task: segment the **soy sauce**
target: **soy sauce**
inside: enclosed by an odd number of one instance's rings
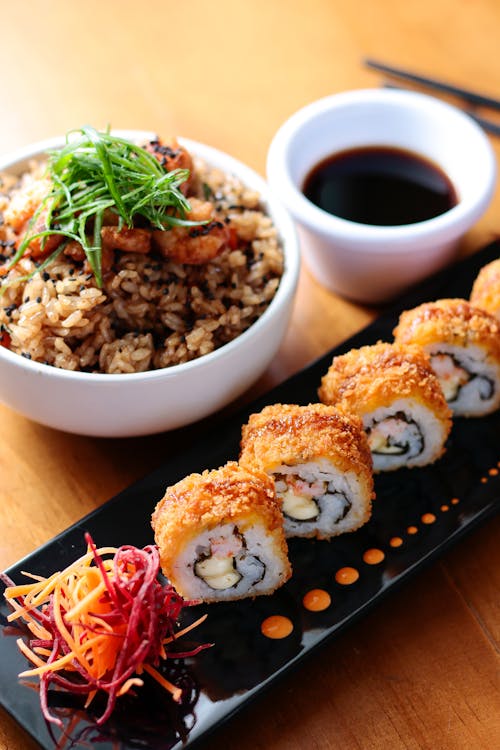
[[[311,170],[304,181],[303,193],[314,204],[337,217],[364,224],[389,226],[410,224],[427,220],[442,214],[457,204],[458,198],[454,187],[447,175],[435,164],[418,154],[397,148],[373,146],[342,151],[324,159]]]

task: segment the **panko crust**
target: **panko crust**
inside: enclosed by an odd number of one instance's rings
[[[500,362],[500,325],[493,315],[470,304],[468,300],[453,298],[439,300],[423,304],[411,310],[403,312],[400,317],[398,325],[394,330],[395,341],[400,344],[415,344],[423,347],[441,342],[445,342],[458,346],[465,347],[473,345],[484,348],[495,361]]]
[[[237,462],[230,462],[217,470],[205,470],[202,474],[194,473],[167,488],[164,496],[158,503],[152,515],[152,525],[159,550],[163,570],[168,571],[172,562],[187,542],[202,531],[226,522],[236,522],[241,530],[258,520],[262,522],[266,529],[280,544],[283,555],[287,558],[287,547],[284,535],[282,516],[272,480],[263,472],[242,467]]]
[[[353,471],[357,474],[362,473],[371,479],[372,473],[372,459],[367,440],[361,421],[357,416],[343,414],[333,407],[325,404],[311,404],[307,406],[276,404],[266,407],[259,413],[252,414],[247,424],[243,426],[242,433],[240,461],[243,465],[266,471],[283,464],[291,465],[311,461],[323,457],[330,459],[341,472]]]
[[[380,407],[389,406],[397,399],[411,399],[432,410],[435,415],[447,425],[447,433],[451,428],[451,411],[446,402],[439,381],[431,367],[429,356],[419,346],[380,343],[355,349],[334,358],[328,371],[322,380],[318,393],[322,402],[335,405],[341,410],[361,416]]]
[[[500,320],[500,258],[484,266],[480,271],[473,285],[470,297],[470,303],[475,307],[484,310]]]

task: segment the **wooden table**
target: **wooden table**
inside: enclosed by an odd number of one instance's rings
[[[425,0],[403,3],[399,0],[308,0],[267,0],[176,3],[160,0],[132,3],[125,0],[87,0],[84,4],[60,0],[1,3],[4,64],[0,126],[1,153],[83,124],[146,129],[193,138],[226,150],[263,173],[268,144],[282,121],[300,106],[327,94],[353,88],[378,86],[381,78],[362,68],[361,59],[369,55],[499,96],[498,41],[500,37],[500,5],[497,0]],[[279,750],[301,748],[470,750],[500,747],[499,641],[500,637],[500,523],[497,518],[468,537],[449,553],[274,689],[272,695],[254,704],[208,741],[205,747]],[[37,425],[0,406],[0,569],[8,566],[162,462],[176,436],[165,435],[125,440],[92,439],[64,434]],[[314,282],[304,267],[292,323],[275,363],[247,398],[280,381],[369,322],[377,312],[339,299]],[[500,194],[498,190],[491,208],[466,238],[461,252],[471,252],[495,237],[500,227]],[[0,710],[0,748],[28,750],[36,745]],[[493,144],[500,154],[499,138]]]

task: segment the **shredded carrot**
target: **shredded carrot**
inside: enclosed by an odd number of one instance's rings
[[[17,644],[20,651],[25,655],[27,659],[31,661],[38,666],[42,666],[46,663],[40,658],[26,645],[22,639],[18,639]]]
[[[163,645],[170,643],[186,634],[201,624],[206,620],[208,615],[206,614],[199,618],[199,619],[187,626],[183,629],[175,633],[175,636],[171,636],[163,641]]]
[[[146,664],[143,665],[144,670],[148,673],[161,685],[170,692],[171,692],[174,700],[178,702],[180,701],[182,693],[181,689],[176,687],[169,681],[157,672],[158,671]]]
[[[180,631],[176,630],[181,609],[197,602],[185,602],[172,587],[158,582],[159,555],[156,547],[150,546],[140,549],[130,546],[97,548],[87,533],[88,552],[64,570],[46,578],[26,573],[33,583],[7,586],[4,595],[13,608],[8,621],[24,620],[32,636],[27,642],[18,639],[18,647],[33,666],[21,673],[19,677],[37,677],[40,681],[40,699],[45,719],[61,726],[61,721],[50,713],[48,706],[48,688],[54,686],[86,696],[86,708],[100,690],[108,694],[105,711],[96,721],[100,725],[109,718],[118,697],[143,684],[143,680],[137,676],[145,672],[171,693],[174,700],[181,701],[183,691],[174,685],[159,672],[160,663],[168,657],[166,646],[201,623],[206,616]],[[204,644],[187,653],[174,652],[176,658],[194,655],[209,644]]]

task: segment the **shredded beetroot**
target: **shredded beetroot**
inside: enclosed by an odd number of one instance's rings
[[[9,619],[24,618],[33,636],[27,644],[18,641],[19,647],[35,666],[20,676],[40,676],[40,698],[43,714],[48,721],[61,725],[60,721],[49,712],[48,691],[52,685],[74,693],[88,696],[87,703],[91,701],[97,691],[105,691],[107,698],[105,710],[96,722],[101,725],[109,719],[119,695],[142,683],[140,676],[145,671],[171,692],[175,700],[180,700],[182,691],[170,683],[156,671],[162,659],[167,659],[166,644],[175,638],[178,620],[182,609],[195,603],[184,601],[172,586],[162,584],[158,579],[160,564],[158,549],[153,545],[141,549],[131,546],[97,549],[90,535],[85,534],[89,550],[88,554],[62,572],[23,586],[10,586],[4,593],[15,609]],[[209,644],[205,644],[182,654],[175,652],[175,658],[193,656]],[[112,558],[104,559],[104,554],[112,554]]]

